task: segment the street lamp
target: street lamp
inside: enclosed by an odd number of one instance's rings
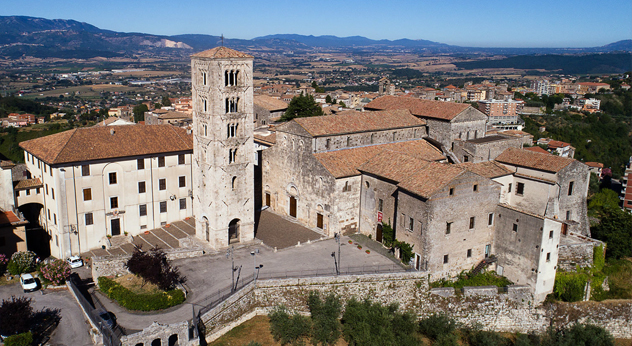
[[[336,232],[335,234],[334,232],[334,237],[338,245],[338,268],[341,269],[341,255],[340,251],[341,245],[341,233]],[[339,276],[339,272],[338,270],[338,274]]]
[[[231,247],[227,249],[226,258],[230,257],[231,259],[231,272],[232,280],[231,293],[235,291],[236,290],[235,275],[235,271],[239,270],[240,272],[241,266],[238,267],[240,268],[235,267],[234,260],[234,248],[232,245]],[[238,278],[239,280],[239,275]]]
[[[256,264],[256,256],[259,252],[259,249],[255,249],[255,250],[250,252],[251,256],[253,256],[253,280],[255,280],[255,286],[256,284],[256,278],[258,267]]]

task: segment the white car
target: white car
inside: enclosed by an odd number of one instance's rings
[[[71,268],[78,268],[83,266],[83,262],[81,258],[78,256],[72,256],[68,258],[67,257],[67,262],[69,263]]]
[[[25,293],[26,292],[31,292],[37,289],[38,288],[38,284],[34,277],[30,274],[25,273],[20,275],[20,283]]]

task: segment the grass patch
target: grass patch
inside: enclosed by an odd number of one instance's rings
[[[132,292],[136,294],[154,294],[162,292],[154,283],[146,282],[141,278],[133,274],[128,274],[117,278],[113,280],[118,283]]]
[[[492,286],[503,287],[514,284],[505,277],[499,275],[494,271],[490,271],[472,275],[468,272],[462,271],[455,280],[449,280],[443,279],[430,283],[430,288],[445,287],[453,287],[457,289],[461,289],[466,286]]]
[[[130,310],[147,311],[152,311],[165,309],[183,303],[185,299],[185,295],[182,291],[177,289],[168,291],[161,291],[154,293],[140,294],[133,292],[119,283],[111,279],[104,277],[99,277],[98,282],[100,290],[110,298],[118,302],[118,304]]]
[[[611,260],[605,265],[604,272],[608,277],[608,282],[610,290],[606,292],[606,299],[632,299],[632,261],[629,259],[621,259],[617,260]]]

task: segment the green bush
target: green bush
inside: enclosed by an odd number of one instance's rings
[[[20,334],[10,336],[6,338],[5,337],[4,344],[6,346],[31,346],[33,342],[33,336],[31,331],[28,331],[28,332]]]
[[[29,251],[25,251],[21,252],[17,252],[12,255],[10,260],[7,266],[7,270],[10,274],[14,275],[18,275],[29,272],[33,271],[35,264],[35,260],[36,256],[33,252]]]
[[[559,299],[566,302],[571,302],[582,301],[584,296],[585,287],[588,277],[586,273],[562,272],[558,271],[556,275],[554,289],[555,298]]]
[[[450,334],[444,334],[438,337],[434,343],[433,342],[433,346],[459,346],[459,338],[457,334],[452,333]]]
[[[505,338],[497,332],[489,331],[476,330],[474,331],[468,331],[467,333],[469,344],[471,346],[508,346],[512,344],[509,339]]]
[[[310,312],[313,326],[312,339],[312,344],[334,345],[340,337],[341,333],[341,327],[339,319],[342,309],[342,305],[339,298],[333,294],[327,295],[323,301],[319,293],[311,290],[308,299],[308,305]]]
[[[136,294],[113,280],[105,277],[98,277],[99,289],[111,299],[115,300],[122,306],[129,310],[150,311],[165,309],[183,303],[185,299],[185,295],[182,291],[177,289],[168,291],[151,294]]]
[[[482,272],[475,275],[471,275],[471,272],[461,272],[455,281],[444,279],[430,283],[431,288],[442,287],[453,287],[457,289],[460,289],[466,286],[492,286],[503,287],[513,284],[506,277],[500,276],[493,271],[486,272]]]
[[[269,314],[270,322],[270,330],[274,340],[281,343],[281,345],[304,345],[304,341],[309,337],[311,328],[311,322],[307,317],[297,314],[290,315],[285,307],[281,305],[276,308]]]
[[[424,335],[433,340],[438,340],[442,336],[454,333],[457,328],[457,324],[455,320],[449,317],[443,313],[437,313],[424,318],[419,321],[419,332]]]

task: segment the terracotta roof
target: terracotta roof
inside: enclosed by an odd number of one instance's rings
[[[509,148],[496,158],[496,161],[512,165],[530,168],[556,173],[576,160],[567,158],[532,151],[513,148]]]
[[[0,168],[11,168],[15,166],[15,165],[16,164],[9,160],[4,160],[0,161]]]
[[[18,182],[15,187],[16,190],[27,189],[37,187],[41,187],[42,183],[39,178],[35,178],[33,179],[27,179],[18,181]]]
[[[514,173],[501,164],[494,161],[484,161],[486,162],[472,163],[462,163],[457,165],[470,171],[476,174],[489,178],[494,178]]]
[[[426,117],[445,120],[451,120],[471,106],[467,104],[429,100],[422,100],[417,98],[392,96],[384,96],[374,100],[365,106],[366,109],[377,110],[387,110],[408,109],[414,116]]]
[[[591,86],[607,86],[609,87],[610,85],[606,83],[590,82],[579,82],[578,85]]]
[[[391,111],[369,112],[346,111],[336,115],[299,118],[292,119],[314,137],[373,131],[412,127],[422,126],[426,124],[423,120],[417,118],[412,115],[406,110],[393,110]]]
[[[244,53],[222,46],[216,47],[212,49],[200,52],[192,55],[192,57],[201,58],[223,59],[224,58],[253,58],[253,56]]]
[[[567,147],[572,145],[570,144],[565,142],[554,140],[550,140],[547,145],[551,149],[562,148]]]
[[[523,149],[531,151],[545,154],[549,154],[549,152],[542,148],[538,146],[535,146],[531,147],[527,147]]]
[[[171,110],[166,112],[157,114],[154,112],[157,118],[162,119],[191,119],[192,117],[191,115],[181,112],[175,111],[171,111]]]
[[[3,225],[16,223],[22,221],[11,211],[1,211],[0,214],[0,225]]]
[[[604,164],[603,163],[595,162],[585,162],[586,165],[590,167],[603,168],[604,166]]]
[[[425,161],[405,154],[393,152],[383,151],[359,168],[361,171],[377,175],[396,182],[399,187],[426,198],[430,198],[434,193],[445,187],[452,181],[466,171],[465,169],[456,165]]]
[[[263,143],[272,145],[276,143],[276,132],[271,132],[267,135],[255,132],[253,137],[254,141],[262,142]]]
[[[336,178],[359,175],[359,167],[369,161],[375,156],[382,152],[390,153],[391,154],[396,152],[405,153],[410,157],[424,161],[437,161],[446,159],[441,152],[423,139],[416,140],[353,148],[333,151],[313,154],[318,161]],[[392,167],[389,163],[388,168]]]
[[[533,135],[523,131],[517,130],[503,130],[505,131],[500,131],[499,133],[507,135],[517,136],[526,137],[534,137]]]
[[[284,110],[288,108],[288,104],[281,100],[271,97],[264,95],[258,95],[254,97],[254,104],[261,107],[266,109],[269,111],[275,111]]]
[[[170,125],[124,125],[115,127],[101,127],[79,128],[27,141],[20,143],[20,147],[48,164],[57,164],[145,155],[152,155],[164,153],[184,151],[191,151],[193,147],[191,134],[187,134],[187,130]]]

